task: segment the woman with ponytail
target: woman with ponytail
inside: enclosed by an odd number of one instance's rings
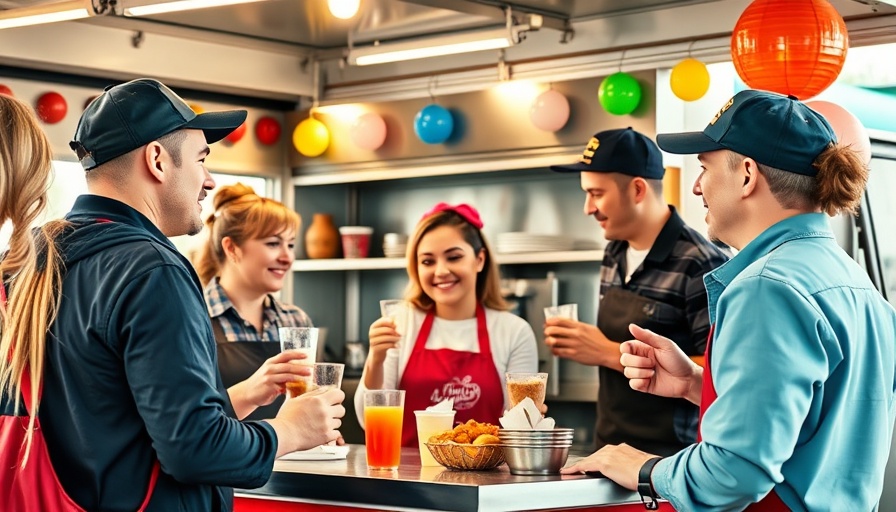
[[[206,221],[209,237],[199,256],[197,271],[204,286],[204,294],[218,347],[218,365],[225,385],[229,387],[232,400],[243,393],[267,393],[263,401],[269,403],[249,414],[248,419],[258,419],[275,416],[282,400],[275,388],[265,384],[291,378],[291,374],[281,370],[295,366],[281,364],[278,328],[283,327],[311,327],[312,323],[307,314],[298,307],[279,301],[273,294],[280,291],[292,265],[295,241],[300,225],[300,216],[280,202],[257,195],[251,187],[239,183],[219,188],[214,199],[214,212]]]
[[[54,241],[68,223],[64,221],[54,221],[33,232],[32,225],[47,205],[47,192],[52,165],[52,151],[47,138],[29,106],[9,96],[0,94],[0,224],[8,222],[13,226],[8,249],[0,264],[3,287],[0,291],[2,322],[2,337],[0,343],[0,410],[4,416],[23,413],[20,382],[24,373],[28,372],[31,382],[41,382],[44,364],[47,331],[57,313],[60,276],[59,256]],[[26,459],[30,448],[38,407],[32,407],[28,413]],[[38,404],[38,386],[32,386],[28,402]]]

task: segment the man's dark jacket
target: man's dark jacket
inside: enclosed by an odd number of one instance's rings
[[[190,264],[146,217],[123,203],[103,197],[88,195],[79,197],[67,218],[77,228],[60,240],[65,264],[61,306],[47,341],[47,354],[40,417],[53,464],[67,493],[86,510],[135,511],[143,500],[154,459],[161,461],[161,473],[148,510],[162,512],[231,510],[232,487],[253,488],[265,484],[271,473],[278,443],[272,427],[264,422],[241,423],[226,413],[233,410],[217,370],[214,340],[198,278]]]

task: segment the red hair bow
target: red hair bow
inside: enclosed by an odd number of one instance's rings
[[[478,229],[482,229],[484,225],[477,210],[471,206],[467,204],[450,205],[443,202],[437,204],[430,210],[425,213],[420,219],[424,219],[430,216],[443,211],[451,211],[456,213]]]

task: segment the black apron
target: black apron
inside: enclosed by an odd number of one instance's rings
[[[690,444],[679,440],[675,433],[674,424],[676,409],[692,407],[688,414],[697,415],[698,408],[682,400],[662,397],[636,391],[630,388],[628,379],[621,373],[614,370],[601,368],[599,372],[599,383],[596,435],[597,449],[606,444],[627,443],[639,449],[661,455],[671,455]],[[618,287],[610,287],[600,302],[597,326],[611,341],[622,341],[633,339],[628,327],[631,322],[677,341],[689,340],[689,324],[683,312],[669,305]],[[693,347],[682,346],[686,353]]]
[[[223,383],[227,388],[248,378],[268,359],[281,352],[280,342],[233,342],[227,341],[218,319],[213,317],[211,321],[216,340],[218,367]],[[268,419],[275,417],[285,398],[285,395],[279,395],[271,404],[259,407],[242,420],[244,421]],[[229,414],[235,414],[230,409]]]

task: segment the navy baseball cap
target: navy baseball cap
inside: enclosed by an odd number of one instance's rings
[[[815,176],[818,170],[812,165],[819,154],[836,142],[836,135],[825,118],[794,97],[765,91],[745,90],[738,93],[723,106],[702,132],[692,132],[657,135],[657,142],[662,150],[677,154],[694,154],[727,149],[751,158],[762,164],[778,169],[804,175]]]
[[[102,94],[89,104],[81,116],[73,139],[69,145],[75,152],[85,170],[90,170],[115,158],[145,145],[179,129],[202,129],[209,144],[221,140],[242,124],[248,115],[245,110],[210,112],[197,115],[179,96],[157,80],[143,78],[106,88]]]
[[[568,165],[554,165],[549,168],[557,172],[614,172],[649,179],[662,179],[665,170],[662,164],[662,155],[656,144],[648,137],[630,128],[616,129],[599,132],[592,137],[584,149],[581,159],[577,163]]]

